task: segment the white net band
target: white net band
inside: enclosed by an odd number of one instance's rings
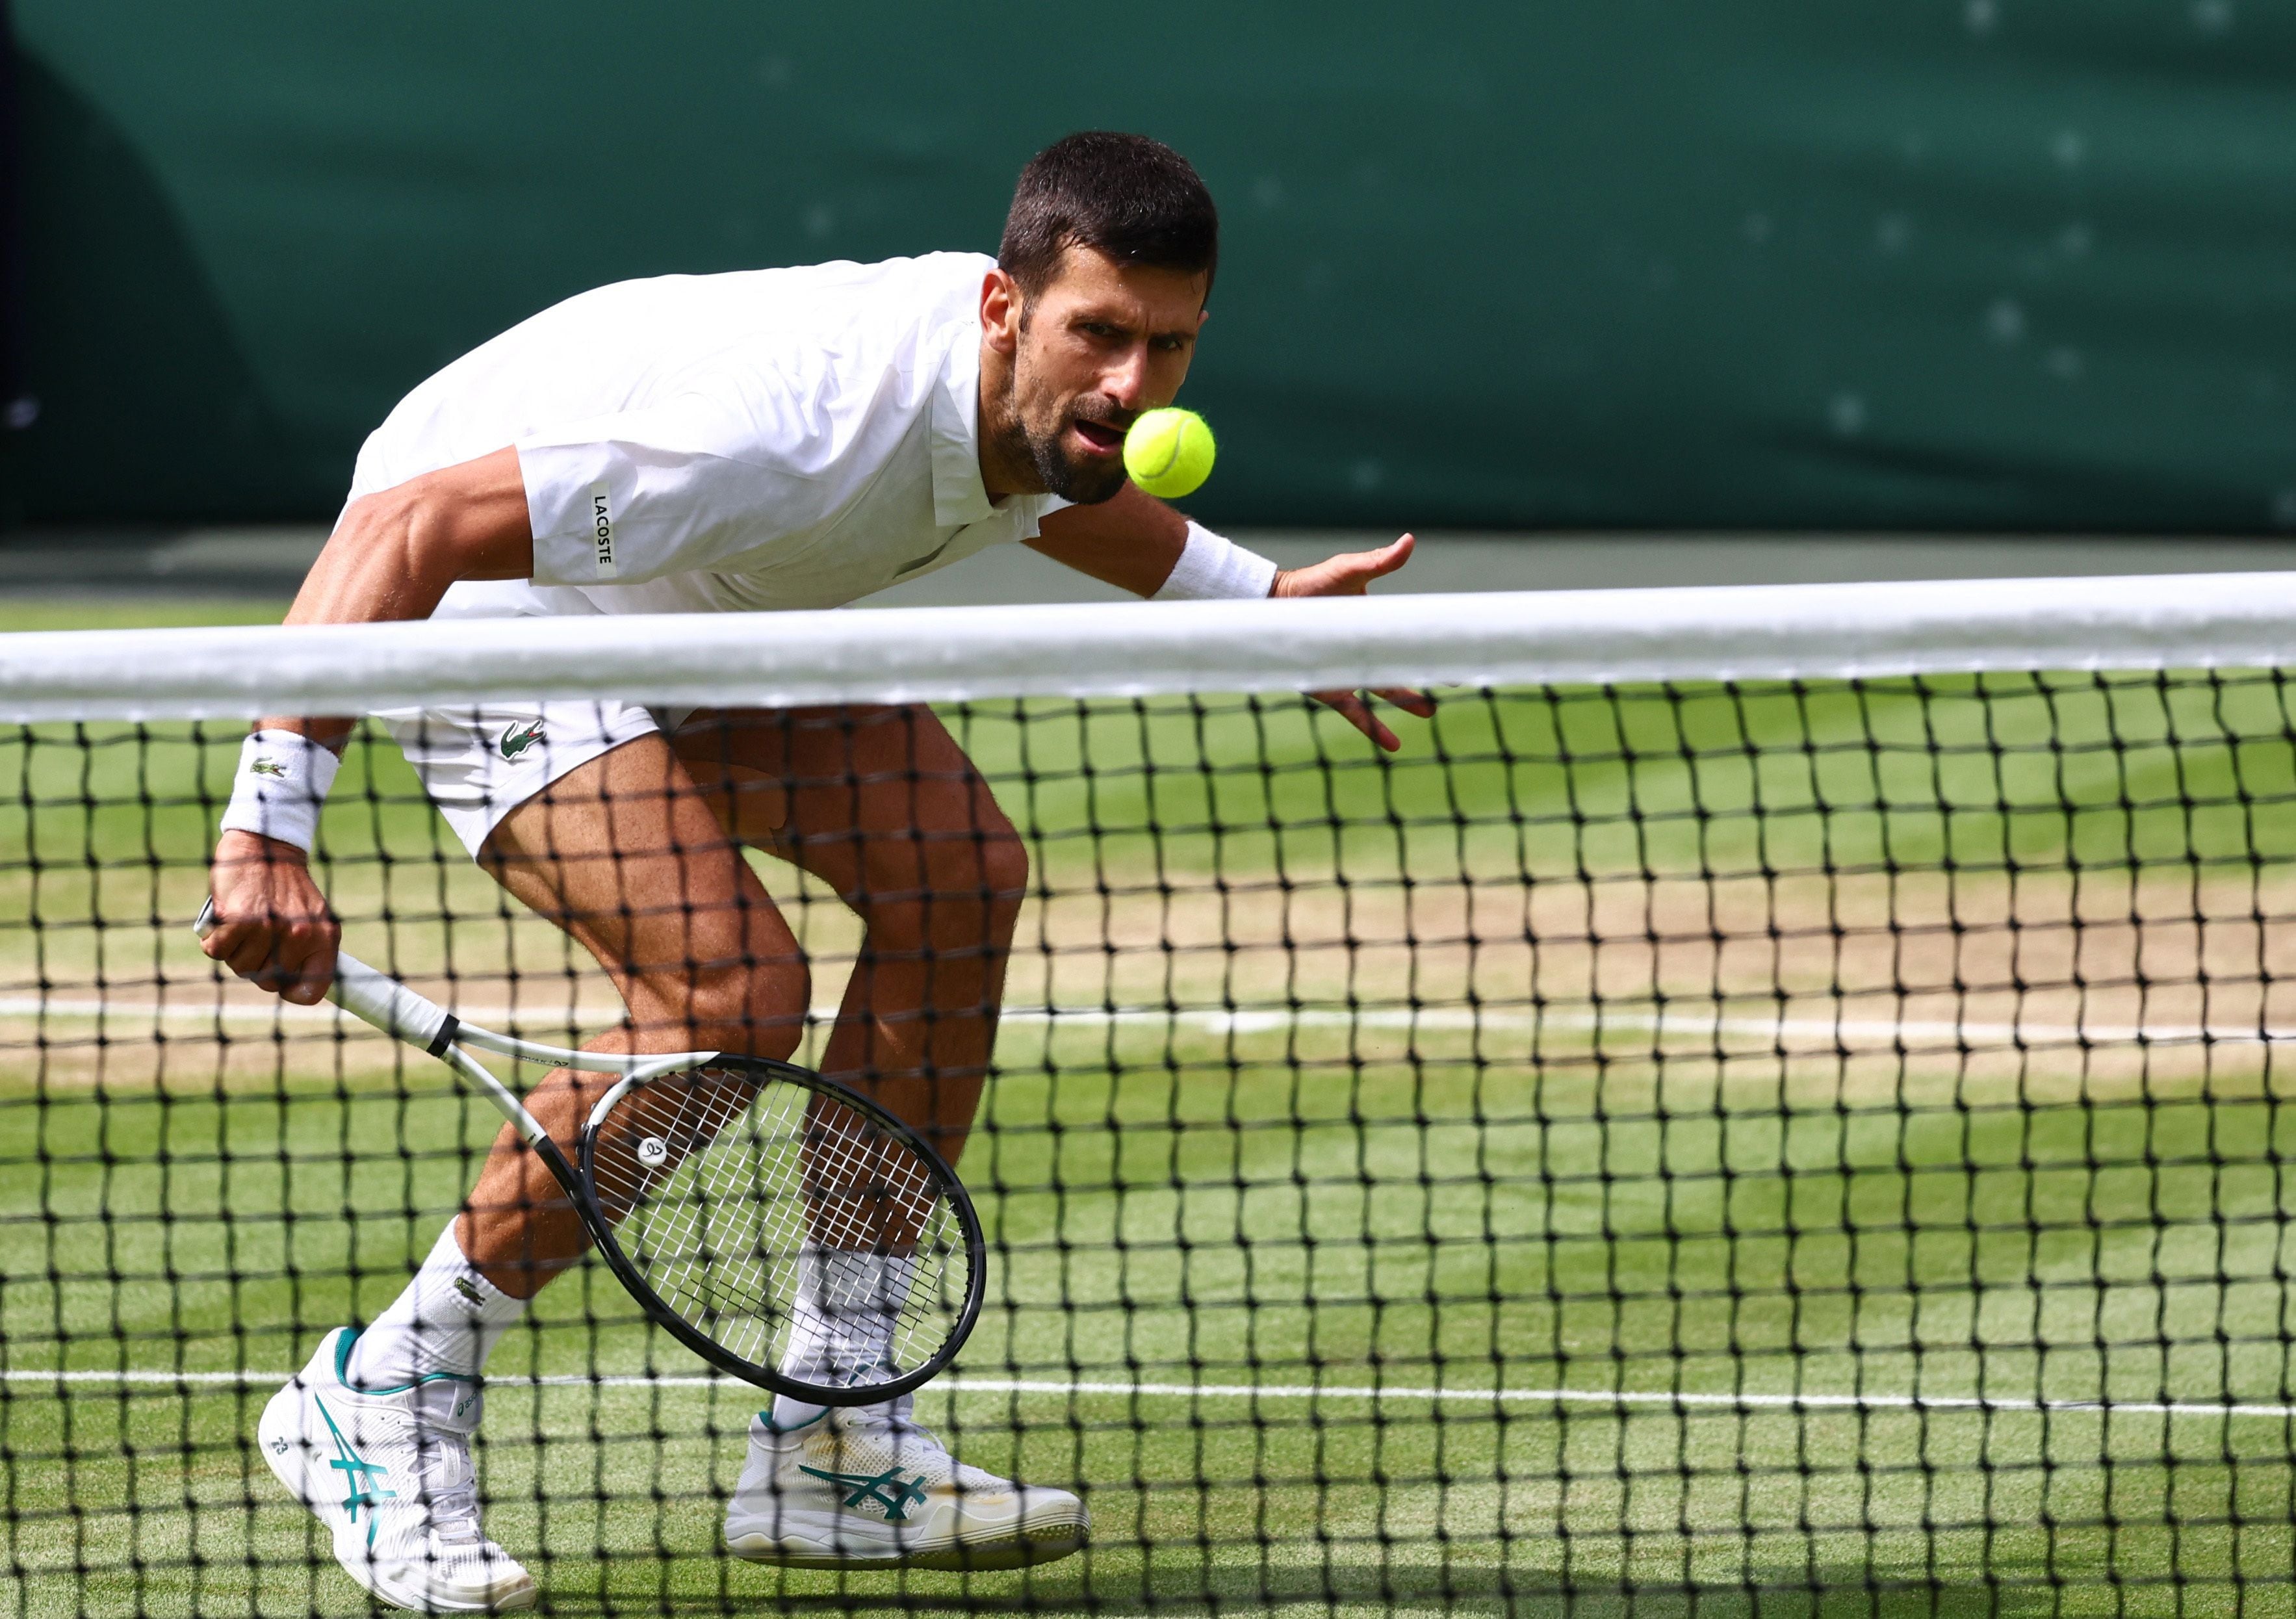
[[[43,633],[0,637],[0,720],[253,717],[283,711],[318,714],[478,703],[507,693],[680,706],[734,701],[759,707],[1042,696],[1121,697],[1203,691],[1243,693],[1403,685],[1579,685],[1722,679],[1858,678],[2031,670],[2096,670],[2296,665],[2296,574],[2257,573],[2079,579],[1967,581],[739,614],[437,620],[382,625]]]

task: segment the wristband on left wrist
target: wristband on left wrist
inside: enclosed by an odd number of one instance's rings
[[[1169,577],[1152,599],[1261,599],[1271,594],[1278,571],[1275,563],[1191,521],[1188,525],[1186,544]]]
[[[297,732],[259,729],[244,741],[231,798],[221,820],[221,831],[244,830],[286,843],[308,853],[316,842],[319,812],[340,769],[340,760],[331,749]]]

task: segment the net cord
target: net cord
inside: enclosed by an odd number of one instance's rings
[[[0,637],[0,720],[254,718],[266,713],[351,714],[393,707],[449,707],[506,694],[675,704],[808,705],[1031,697],[1127,697],[1205,691],[1267,692],[1390,686],[1581,685],[1963,674],[1991,671],[2261,668],[2296,665],[2296,572],[2087,579],[1907,582],[1421,596],[584,618],[574,634],[564,618],[422,621],[389,624],[26,633]]]

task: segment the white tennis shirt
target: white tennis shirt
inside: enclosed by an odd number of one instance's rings
[[[544,311],[458,359],[413,390],[367,440],[357,461],[352,498],[514,445],[521,465],[535,545],[532,579],[453,586],[437,617],[836,607],[996,545],[1035,537],[1041,518],[1068,503],[1049,495],[989,499],[979,470],[979,299],[992,258],[945,252],[915,259],[631,281],[586,292]]]

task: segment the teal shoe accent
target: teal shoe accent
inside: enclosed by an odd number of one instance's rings
[[[769,1433],[778,1436],[798,1433],[825,1419],[831,1408],[824,1407],[813,1417],[803,1422],[784,1427],[775,1421],[771,1407],[758,1412],[758,1418]]]
[[[333,1329],[337,1335],[334,1368],[338,1382],[350,1387],[348,1373],[348,1360],[352,1350],[363,1330],[360,1327]]]
[[[409,1383],[384,1388],[367,1388],[352,1382],[348,1374],[348,1364],[351,1352],[364,1329],[359,1327],[336,1328],[335,1374],[339,1382],[354,1393],[381,1396],[400,1393],[426,1384],[443,1381],[460,1383],[474,1387],[480,1386],[481,1379],[459,1374],[441,1373],[426,1374]]]
[[[842,1503],[848,1510],[859,1510],[867,1506],[877,1507],[889,1524],[906,1523],[907,1508],[924,1504],[930,1495],[923,1474],[904,1480],[898,1465],[875,1475],[825,1471],[801,1465],[799,1471],[847,1492]]]
[[[381,1488],[381,1481],[389,1476],[386,1467],[366,1460],[350,1445],[324,1402],[314,1396],[314,1402],[325,1420],[337,1450],[337,1457],[328,1465],[343,1473],[346,1495],[343,1504],[353,1526],[358,1523],[358,1512],[362,1504],[368,1508],[367,1541],[372,1547],[377,1532],[374,1509],[381,1502],[397,1499],[398,1492]]]

